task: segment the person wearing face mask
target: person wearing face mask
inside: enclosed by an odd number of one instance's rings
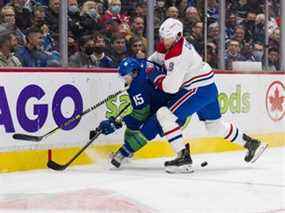
[[[110,68],[114,67],[112,59],[108,56],[107,56],[105,52],[106,46],[105,40],[102,34],[101,34],[97,32],[93,35],[94,39],[94,52],[90,57],[93,63],[94,65],[95,63],[95,67],[101,67]]]
[[[126,23],[130,24],[130,22],[129,17],[123,14],[121,14],[121,1],[119,0],[109,0],[109,2],[108,11],[107,9],[104,15],[103,15],[99,21],[99,23],[103,25],[107,22],[112,19],[122,23]]]
[[[78,1],[76,0],[69,0],[68,3],[68,28],[72,33],[72,34],[76,35],[76,34],[80,29],[79,30],[80,26],[79,24],[80,18],[80,9],[78,5]]]
[[[88,35],[84,36],[82,36],[79,41],[79,44],[80,50],[71,56],[69,62],[69,66],[74,67],[96,67],[96,63],[92,60],[91,55],[94,54],[94,41],[92,36]]]
[[[14,57],[13,51],[15,47],[18,45],[14,42],[17,41],[17,40],[14,34],[10,31],[4,28],[1,28],[0,33],[0,67],[21,67],[22,65],[18,58],[15,55]]]
[[[103,25],[98,24],[98,21],[100,17],[98,12],[97,11],[96,7],[96,3],[92,1],[86,1],[83,5],[81,9],[80,14],[79,23],[76,24],[78,28],[78,29],[72,31],[75,36],[77,37],[81,37],[83,35],[89,35],[97,31],[101,30],[102,26]]]
[[[29,29],[29,31],[26,36],[27,38],[27,44],[24,46],[17,49],[16,53],[17,59],[18,57],[24,67],[44,67],[48,66],[48,62],[51,58],[50,57],[47,53],[42,50],[43,48],[43,34],[41,30],[37,28],[31,28],[33,29]]]

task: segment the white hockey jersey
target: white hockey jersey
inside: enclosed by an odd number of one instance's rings
[[[167,75],[159,76],[156,80],[159,88],[165,92],[170,93],[174,93],[178,92],[182,87],[189,90],[195,88],[208,85],[214,82],[214,73],[210,65],[203,61],[201,57],[194,48],[187,40],[182,37],[169,51],[166,51],[162,43],[157,46],[156,51],[149,58],[149,60],[165,66],[167,70]]]

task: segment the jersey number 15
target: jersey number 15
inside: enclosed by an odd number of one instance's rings
[[[137,107],[138,106],[144,104],[144,100],[141,94],[136,94],[138,95],[133,96],[133,99]]]

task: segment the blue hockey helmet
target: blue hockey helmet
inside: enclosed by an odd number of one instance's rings
[[[120,76],[124,76],[130,74],[135,70],[139,70],[138,71],[142,69],[142,65],[137,59],[130,57],[126,57],[128,58],[124,58],[119,65],[119,67],[118,71]]]

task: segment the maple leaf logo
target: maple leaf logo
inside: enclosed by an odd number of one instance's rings
[[[274,96],[270,96],[269,99],[270,104],[271,102],[271,111],[277,111],[277,110],[281,112],[283,111],[283,107],[282,105],[284,101],[285,97],[284,96],[280,96],[280,92],[278,88],[276,87],[274,92]]]

